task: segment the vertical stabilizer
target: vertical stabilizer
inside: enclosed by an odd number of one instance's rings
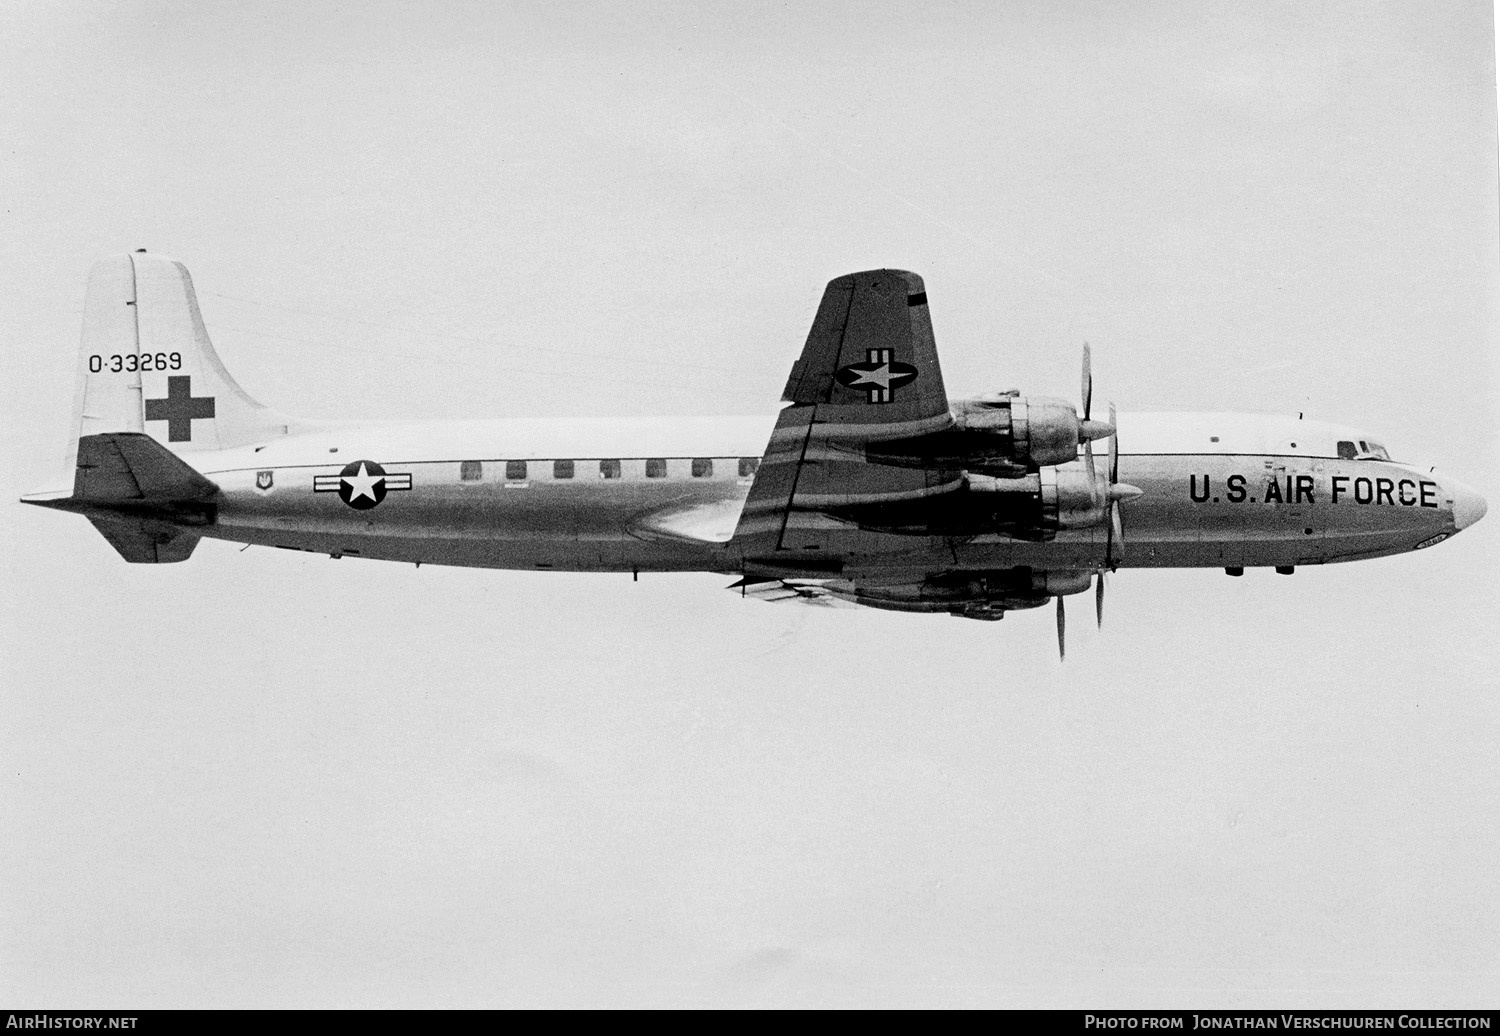
[[[207,335],[189,273],[181,263],[161,255],[139,252],[102,259],[91,271],[86,298],[73,432],[67,462],[69,471],[76,466],[79,437],[116,432],[143,432],[178,453],[223,449],[257,443],[288,434],[292,422],[285,416],[260,405],[240,388],[219,359]]]

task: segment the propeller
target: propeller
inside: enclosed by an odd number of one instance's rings
[[[1110,462],[1109,474],[1111,486],[1118,482],[1118,463],[1119,459],[1118,440],[1118,433],[1116,429],[1111,435]],[[1112,401],[1109,408],[1111,428],[1116,428],[1116,410]]]
[[[1086,422],[1090,417],[1092,396],[1091,352],[1089,345],[1086,341],[1083,345],[1083,355],[1081,377],[1081,397],[1083,402],[1084,412],[1083,417]]]
[[[1097,477],[1092,446],[1092,439],[1101,436],[1102,427],[1090,419],[1092,395],[1091,352],[1089,345],[1085,341],[1083,348],[1081,375],[1081,397],[1083,404],[1083,417],[1079,423],[1079,434],[1084,450],[1086,465],[1091,485],[1097,486]],[[1109,434],[1113,431],[1112,427],[1102,434]]]
[[[1119,482],[1119,468],[1120,452],[1118,431],[1114,430],[1110,438],[1110,452],[1106,498],[1108,517],[1105,566],[1111,571],[1115,570],[1124,554],[1124,546],[1120,503],[1141,496],[1143,491],[1137,487]],[[1111,403],[1109,408],[1111,429],[1116,429],[1116,407]]]
[[[1091,419],[1092,391],[1091,349],[1085,341],[1083,348],[1080,390],[1083,410],[1079,425],[1079,437],[1084,449],[1084,460],[1094,492],[1106,511],[1106,549],[1104,563],[1097,575],[1095,590],[1096,623],[1102,627],[1107,572],[1115,571],[1124,553],[1123,532],[1120,506],[1122,502],[1142,495],[1142,489],[1119,481],[1120,455],[1115,404],[1110,402],[1108,422],[1096,422]],[[1100,480],[1092,447],[1092,440],[1107,437],[1110,441],[1106,479]],[[1066,617],[1063,595],[1057,595],[1056,615],[1059,657],[1065,659],[1065,639]]]
[[[1079,424],[1079,441],[1085,444],[1092,440],[1107,437],[1113,433],[1113,425],[1092,421],[1091,416],[1092,395],[1091,348],[1086,341],[1083,346],[1081,377],[1081,397],[1083,405],[1083,412]]]
[[[1107,509],[1107,534],[1105,564],[1111,571],[1117,567],[1117,549],[1123,554],[1123,545],[1120,524],[1118,501],[1114,499],[1113,490],[1118,484],[1119,449],[1118,432],[1110,437],[1109,451]],[[1111,402],[1110,411],[1112,425],[1115,417],[1114,407]],[[1102,604],[1100,610],[1102,615]]]
[[[1121,513],[1121,502],[1141,496],[1143,492],[1139,487],[1119,482],[1120,450],[1116,408],[1112,401],[1109,405],[1109,458],[1107,470],[1107,483],[1104,493],[1104,503],[1107,510],[1105,562],[1097,574],[1095,591],[1096,619],[1098,626],[1102,628],[1106,582],[1106,572],[1115,572],[1124,555],[1124,544]],[[1091,476],[1093,472],[1091,452],[1086,448]],[[1085,352],[1085,365],[1087,371],[1087,352]]]

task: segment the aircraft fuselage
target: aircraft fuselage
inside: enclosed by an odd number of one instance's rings
[[[214,520],[200,535],[282,548],[399,561],[498,568],[586,571],[740,571],[748,561],[729,538],[775,418],[518,420],[335,426],[251,447],[186,457],[221,489]],[[1401,462],[1339,458],[1336,444],[1357,434],[1322,422],[1259,414],[1120,414],[1120,479],[1144,491],[1124,507],[1129,546],[1118,567],[1224,567],[1308,565],[1373,557],[1429,546],[1455,531],[1455,481]],[[815,570],[823,559],[858,557],[921,569],[926,558],[949,569],[1088,569],[1104,563],[1104,526],[1027,535],[983,527],[990,500],[975,498],[976,519],[966,529],[951,526],[956,500],[950,495],[931,502],[935,525],[928,535],[883,530],[878,519],[831,523],[798,546],[797,565]],[[681,525],[657,520],[663,512],[684,516]]]

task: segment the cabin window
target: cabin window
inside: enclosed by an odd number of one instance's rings
[[[646,460],[645,465],[645,473],[647,478],[662,478],[667,476],[667,463],[665,459],[661,458],[651,458]]]
[[[506,462],[505,476],[507,481],[524,481],[527,477],[527,462],[523,460],[510,460]]]
[[[477,460],[467,460],[460,463],[460,477],[462,481],[479,481],[482,477],[482,463]]]
[[[691,466],[691,475],[698,478],[712,476],[713,472],[713,461],[709,458],[693,458]]]
[[[1355,459],[1357,455],[1355,444],[1351,441],[1339,441],[1337,444],[1337,454],[1340,459],[1349,460]]]
[[[738,471],[740,477],[746,477],[754,475],[758,468],[760,462],[760,458],[748,457],[739,458]]]
[[[1368,451],[1374,458],[1386,461],[1390,460],[1389,454],[1384,446],[1378,442],[1370,441],[1368,444]]]
[[[553,464],[553,479],[570,479],[574,478],[575,472],[575,465],[573,460],[570,459],[566,460],[555,460]]]
[[[600,477],[606,479],[617,479],[621,478],[621,461],[617,459],[602,459],[599,461]]]

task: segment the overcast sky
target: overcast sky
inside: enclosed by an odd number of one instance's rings
[[[0,503],[8,549],[0,718],[0,1001],[58,1007],[553,1005],[1492,1006],[1500,994],[1500,653],[1495,632],[1499,516],[1418,555],[1228,580],[1219,570],[1118,573],[1101,633],[1076,597],[1067,666],[1058,665],[1050,611],[1011,614],[1002,624],[740,601],[716,575],[642,577],[443,570],[204,543],[184,565],[128,567],[82,518]],[[925,277],[948,386],[1075,396],[1080,343],[1093,343],[1096,391],[1122,408],[1294,411],[1367,428],[1398,453],[1497,496],[1497,185],[1493,18],[1489,3],[1017,3],[998,4],[25,4],[0,11],[0,327],[8,363],[3,500],[48,482],[64,455],[87,267],[99,256],[144,246],[188,263],[218,352],[252,396],[308,418],[770,413],[828,279],[851,270],[897,265]]]

